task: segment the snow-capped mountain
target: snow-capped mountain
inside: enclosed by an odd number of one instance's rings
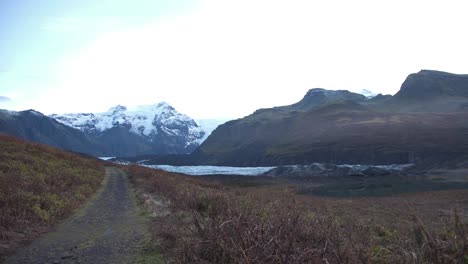
[[[199,143],[201,144],[201,143],[205,141],[212,132],[220,125],[230,120],[226,119],[197,119],[196,122],[198,125],[205,133],[204,137],[200,139]]]
[[[378,95],[369,90],[365,89],[364,89],[360,92],[359,93],[363,95],[367,98],[369,99],[374,97]]]
[[[146,105],[129,108],[119,105],[111,108],[107,111],[102,113],[89,113],[67,114],[59,115],[55,114],[50,116],[59,122],[66,125],[80,130],[89,136],[97,138],[100,141],[115,146],[113,153],[109,153],[117,156],[122,155],[128,156],[146,154],[189,153],[195,149],[211,132],[214,128],[208,126],[208,131],[204,130],[196,121],[186,115],[179,113],[171,106],[164,102],[152,105]],[[118,148],[122,145],[128,145],[133,151],[127,151],[126,148]]]
[[[105,151],[102,145],[88,137],[82,132],[60,123],[54,119],[32,109],[18,112],[0,109],[0,133],[5,133],[16,137],[35,142],[48,145],[66,150],[89,154],[99,156],[104,155]]]

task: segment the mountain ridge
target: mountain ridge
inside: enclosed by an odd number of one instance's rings
[[[157,103],[159,104],[139,106],[130,108],[120,105],[115,106],[102,113],[82,113],[47,116],[35,110],[18,111],[0,110],[0,131],[12,135],[28,140],[61,148],[67,150],[98,156],[130,156],[150,154],[187,154],[197,147],[222,120],[205,120],[201,128],[194,119],[177,112],[174,108],[165,102]]]
[[[105,153],[99,143],[87,137],[78,130],[69,127],[58,122],[35,110],[16,111],[2,110],[0,108],[0,132],[16,136],[23,139],[56,147],[66,150],[90,154],[97,156],[103,155]]]
[[[468,89],[468,75],[457,75],[440,72],[424,71],[408,76],[396,96],[383,95],[367,98],[363,95],[346,91],[332,91],[321,89],[310,89],[301,101],[291,105],[258,110],[246,117],[228,122],[218,127],[192,154],[180,158],[174,157],[166,158],[158,157],[148,164],[162,164],[161,161],[172,162],[176,165],[187,163],[199,165],[250,166],[269,166],[295,164],[309,164],[315,162],[344,164],[403,164],[410,163],[443,164],[468,156],[468,143],[465,139],[468,134],[468,106],[468,97],[464,96]],[[433,101],[424,96],[418,97],[412,95],[413,91],[428,91]]]

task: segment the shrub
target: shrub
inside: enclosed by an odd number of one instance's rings
[[[468,256],[467,239],[467,225],[462,223],[458,214],[454,215],[455,225],[443,225],[450,232],[445,232],[445,236],[437,236],[429,231],[419,218],[412,214],[402,215],[406,208],[401,200],[392,199],[373,201],[357,199],[355,204],[360,204],[354,209],[348,200],[315,198],[299,196],[291,192],[272,188],[230,189],[219,184],[211,183],[196,178],[130,165],[127,170],[133,183],[144,190],[163,197],[170,206],[172,214],[155,218],[151,228],[155,244],[165,255],[167,261],[177,263],[462,263]],[[371,210],[369,215],[362,212],[366,205]],[[409,227],[407,223],[413,223],[414,228]]]

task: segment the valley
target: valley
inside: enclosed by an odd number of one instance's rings
[[[466,33],[468,1],[274,1],[150,0],[114,1],[0,0],[0,264],[396,264],[468,264],[468,37]]]
[[[120,105],[102,113],[78,113],[46,116],[36,111],[0,111],[0,132],[10,135],[0,134],[0,209],[0,255],[6,263],[34,263],[41,262],[64,263],[206,263],[465,263],[468,256],[468,96],[468,76],[424,70],[407,77],[399,92],[394,95],[363,95],[343,90],[310,89],[302,99],[294,104],[258,110],[246,117],[225,122],[211,121],[201,122],[179,113],[165,102],[131,109]],[[116,157],[104,161],[95,157]]]

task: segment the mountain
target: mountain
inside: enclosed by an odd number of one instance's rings
[[[195,120],[198,125],[205,133],[203,138],[201,139],[200,140],[200,144],[207,139],[210,134],[221,124],[225,123],[226,122],[230,120],[226,119],[198,119],[196,120]]]
[[[396,96],[380,95],[370,98],[363,95],[345,91],[332,91],[320,89],[310,89],[301,101],[291,105],[258,110],[249,116],[220,125],[192,154],[184,157],[158,157],[149,163],[200,164],[238,166],[269,166],[291,164],[310,164],[314,162],[342,164],[394,164],[412,163],[433,165],[440,164],[453,164],[468,157],[468,86],[468,76],[425,70],[418,73],[409,75]]]
[[[16,136],[20,138],[56,147],[67,150],[95,155],[97,156],[105,154],[103,147],[97,142],[89,138],[80,131],[69,127],[58,122],[54,119],[48,117],[39,112],[32,110],[22,111],[18,112],[5,110],[0,110],[0,132]]]
[[[80,130],[89,137],[94,139],[107,147],[106,155],[111,156],[129,156],[151,154],[182,154],[192,152],[208,135],[213,130],[214,122],[206,122],[206,130],[199,126],[196,121],[189,117],[178,112],[171,106],[164,102],[153,105],[138,106],[130,109],[124,106],[119,105],[111,108],[107,111],[103,113],[90,113],[68,114],[59,115],[55,114],[50,116],[63,124]]]
[[[374,97],[378,95],[374,93],[373,92],[366,89],[364,89],[359,93],[361,94],[365,96],[365,97],[369,99]]]
[[[191,152],[203,142],[222,120],[199,120],[201,125],[191,118],[177,112],[173,107],[163,102],[158,104],[146,106],[140,106],[130,109],[119,105],[110,109],[106,112],[94,114],[92,113],[55,115],[47,116],[34,110],[30,110],[17,112],[5,110],[0,110],[0,132],[16,136],[21,138],[71,151],[79,152],[97,156],[130,156],[154,154],[186,154]]]
[[[390,109],[401,112],[463,112],[468,111],[468,75],[454,74],[445,72],[428,70],[421,70],[420,72],[409,75],[403,83],[399,92],[395,94],[389,104]]]
[[[364,95],[350,92],[346,90],[338,90],[336,91],[332,90],[328,90],[321,88],[316,88],[308,91],[302,100],[299,101],[299,102],[289,106],[284,107],[294,111],[304,111],[311,110],[318,107],[328,104],[334,103],[342,101],[347,101],[362,102],[367,99]]]

